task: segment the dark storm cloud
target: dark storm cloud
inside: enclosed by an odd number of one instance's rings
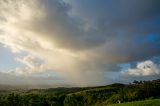
[[[125,0],[115,1],[117,0],[104,0],[100,1],[94,0],[89,0],[75,1],[77,2],[72,1],[68,2],[68,4],[61,1],[54,0],[52,1],[48,0],[46,1],[41,1],[41,7],[44,7],[44,11],[47,11],[46,15],[43,20],[34,21],[31,28],[33,30],[47,35],[49,39],[54,39],[54,43],[59,47],[66,49],[79,51],[93,49],[98,46],[105,45],[109,42],[113,42],[110,48],[104,48],[104,50],[99,52],[99,54],[103,54],[101,58],[105,57],[105,54],[114,54],[111,56],[117,57],[121,55],[120,59],[115,60],[115,62],[125,62],[139,60],[148,58],[152,56],[157,55],[160,53],[159,45],[158,41],[151,42],[146,40],[145,39],[153,33],[157,33],[158,37],[160,32],[160,26],[156,24],[159,23],[160,19],[158,18],[160,15],[159,8],[160,10],[160,1],[158,0]],[[88,29],[84,29],[85,27],[89,27]],[[121,60],[121,57],[126,58]],[[56,6],[52,6],[53,3]],[[106,55],[106,60],[108,57]]]
[[[71,1],[66,3],[62,1],[52,0],[54,1],[49,0],[45,1],[40,1],[40,7],[43,7],[42,11],[45,13],[44,17],[33,21],[35,22],[29,22],[29,25],[24,25],[25,29],[29,28],[29,30],[32,30],[41,35],[38,35],[47,38],[53,40],[55,45],[61,48],[73,51],[81,52],[85,50],[89,50],[92,52],[96,50],[95,48],[103,46],[102,50],[98,51],[98,59],[106,60],[112,61],[108,63],[116,63],[123,62],[136,61],[146,59],[159,54],[160,53],[159,42],[158,38],[154,41],[147,40],[148,36],[159,36],[160,32],[160,26],[158,25],[160,21],[159,17],[160,15],[159,8],[160,10],[160,1],[158,0],[124,0],[117,1],[115,0],[104,0],[100,1],[94,0]],[[52,6],[53,3],[56,6]],[[110,47],[107,46],[110,45]]]
[[[100,42],[105,44],[107,45],[109,41],[111,46],[103,49],[105,50],[99,51],[99,55],[101,55],[103,59],[104,57],[105,59],[105,55],[111,54],[111,56],[106,56],[106,60],[109,57],[113,58],[119,56],[115,61],[116,62],[126,62],[146,59],[151,57],[155,55],[159,55],[160,52],[159,43],[160,38],[158,37],[156,39],[152,39],[152,37],[156,36],[160,36],[160,28],[159,24],[160,20],[159,18],[160,14],[159,9],[160,11],[160,1],[158,0],[140,0],[142,1],[136,0],[118,0],[120,1],[112,0],[103,0],[99,1],[95,0],[81,0],[83,1],[75,2],[70,2],[71,4],[73,3],[73,10],[72,15],[78,16],[82,19],[87,21],[85,22],[93,23],[94,27],[96,27],[96,34],[99,38],[103,37],[104,42]],[[123,57],[126,59],[117,59],[120,58]],[[76,8],[78,12],[78,13],[75,12]],[[87,49],[87,45],[84,47]]]

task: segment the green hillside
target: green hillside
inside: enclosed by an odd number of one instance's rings
[[[152,81],[134,81],[133,83],[129,84],[122,84],[118,83],[104,86],[92,87],[83,87],[63,88],[64,87],[59,88],[39,89],[24,90],[20,89],[12,90],[1,90],[0,93],[0,106],[133,106],[153,106],[160,106],[159,103],[160,103],[160,99],[155,99],[160,96],[160,80],[154,80]],[[152,100],[147,100],[149,98]],[[137,102],[132,102],[134,101],[139,101]],[[142,101],[145,100],[147,101]],[[111,105],[114,104],[116,105]]]

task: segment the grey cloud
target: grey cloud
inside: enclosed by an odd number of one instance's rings
[[[106,40],[98,36],[97,35],[97,31],[89,32],[85,32],[82,28],[83,26],[78,21],[74,21],[74,18],[68,16],[67,12],[68,10],[68,8],[65,3],[60,3],[56,0],[50,1],[52,0],[47,0],[49,1],[41,1],[41,5],[39,6],[42,8],[36,8],[37,10],[40,9],[44,14],[43,13],[44,17],[43,16],[39,18],[39,17],[35,20],[30,20],[27,22],[22,23],[19,27],[30,30],[39,34],[37,37],[43,37],[49,39],[54,40],[54,44],[60,47],[68,49],[75,49],[77,50],[96,46],[100,44]],[[50,5],[52,4],[56,5],[54,6]]]
[[[123,63],[127,60],[126,62],[130,61],[134,61],[144,59],[151,57],[160,53],[160,49],[158,47],[157,49],[158,42],[142,42],[146,35],[154,32],[158,32],[159,34],[159,27],[155,28],[147,28],[145,27],[139,28],[139,25],[145,23],[146,20],[152,23],[152,22],[154,18],[155,17],[160,15],[158,11],[160,6],[160,4],[158,0],[152,0],[154,1],[147,0],[137,1],[139,0],[134,1],[128,0],[130,1],[124,0],[118,1],[109,1],[111,0],[105,1],[100,1],[92,0],[82,1],[84,0],[76,2],[72,1],[68,1],[72,8],[67,12],[71,12],[69,16],[68,17],[71,18],[70,16],[75,16],[76,18],[85,22],[86,22],[79,27],[85,27],[86,23],[88,23],[92,25],[90,29],[86,31],[77,29],[78,30],[70,29],[66,31],[73,32],[73,33],[68,36],[65,33],[62,39],[58,35],[58,41],[62,41],[61,43],[59,42],[59,44],[63,47],[68,45],[69,49],[73,49],[80,50],[85,47],[85,50],[89,49],[93,49],[97,46],[110,45],[110,48],[102,48],[105,50],[99,51],[98,51],[102,58],[105,57],[105,54],[113,54],[115,55],[111,55],[112,58],[120,56],[120,57]],[[137,44],[137,39],[139,39],[142,43]],[[63,45],[63,41],[66,41],[66,45]],[[128,59],[123,60],[123,59],[123,57]],[[111,45],[110,42],[114,42]],[[115,58],[115,62],[118,61]],[[71,35],[75,37],[70,37]],[[104,55],[101,55],[101,51],[102,53]],[[89,48],[92,47],[94,48]]]

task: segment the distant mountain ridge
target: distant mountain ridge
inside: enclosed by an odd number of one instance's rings
[[[16,87],[11,85],[4,84],[0,84],[0,90],[12,90],[16,89]]]

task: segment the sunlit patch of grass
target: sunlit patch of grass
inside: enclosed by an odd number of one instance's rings
[[[108,105],[106,106],[160,106],[160,99],[154,99],[152,100],[137,101],[133,102],[122,103],[118,104]]]

